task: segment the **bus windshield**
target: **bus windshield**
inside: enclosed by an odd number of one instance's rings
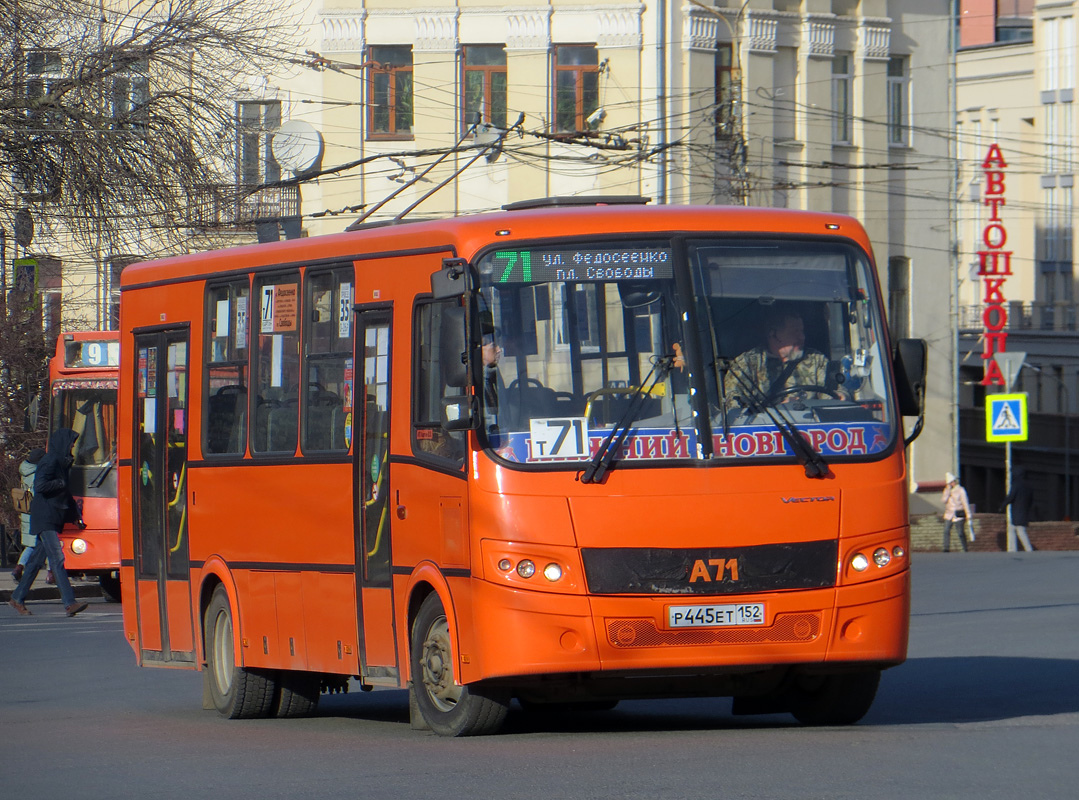
[[[824,458],[829,461],[870,457],[889,451],[896,437],[881,316],[870,261],[858,248],[839,241],[716,237],[560,244],[488,251],[476,261],[480,279],[477,315],[481,340],[480,401],[486,444],[504,461],[551,465],[588,462],[615,446],[614,459],[631,462]]]
[[[53,381],[51,424],[52,429],[68,427],[80,435],[75,445],[71,476],[71,490],[77,496],[94,493],[113,471],[116,454],[117,409],[117,391],[115,381]]]

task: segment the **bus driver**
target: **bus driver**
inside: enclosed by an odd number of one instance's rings
[[[836,392],[836,382],[829,369],[829,360],[824,354],[805,345],[805,324],[801,313],[794,308],[776,303],[770,308],[765,317],[765,343],[740,354],[731,363],[724,380],[724,389],[727,411],[739,407],[751,409],[821,396],[840,396],[848,400],[847,394]]]

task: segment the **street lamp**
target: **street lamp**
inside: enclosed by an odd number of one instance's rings
[[[1070,456],[1070,393],[1064,380],[1052,372],[1048,372],[1041,367],[1029,363],[1024,364],[1039,374],[1045,374],[1057,381],[1064,391],[1064,462],[1065,484],[1065,519],[1070,520],[1071,516]]]

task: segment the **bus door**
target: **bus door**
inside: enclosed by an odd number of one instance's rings
[[[186,467],[188,424],[188,390],[189,332],[185,329],[135,334],[136,365],[135,441],[133,451],[135,550],[139,638],[142,663],[196,663],[190,588],[190,570],[186,504]]]
[[[391,581],[391,522],[395,509],[389,464],[390,434],[390,397],[391,317],[389,309],[382,307],[357,311],[356,340],[356,412],[355,451],[357,464],[356,485],[356,521],[355,530],[358,616],[361,665],[368,683],[397,685],[396,650],[394,635]]]

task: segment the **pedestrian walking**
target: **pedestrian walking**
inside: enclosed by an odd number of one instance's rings
[[[1034,493],[1023,468],[1017,467],[1013,472],[1011,488],[1000,508],[998,513],[1004,513],[1007,507],[1011,506],[1009,525],[1014,529],[1015,536],[1026,551],[1034,551],[1027,533],[1028,523],[1033,520],[1034,502]],[[1009,536],[1009,551],[1014,547],[1014,539]]]
[[[32,550],[37,543],[37,536],[30,533],[30,514],[28,510],[20,513],[21,541],[23,548],[17,563],[12,572],[12,576],[16,582],[20,580],[23,574],[25,566],[32,554]],[[34,478],[38,464],[47,452],[41,448],[33,448],[19,466],[19,471],[23,490],[32,494],[33,490]]]
[[[33,550],[18,585],[8,602],[20,615],[31,615],[24,601],[47,557],[50,562],[67,616],[74,616],[86,608],[88,603],[77,601],[64,565],[64,556],[58,534],[66,523],[75,523],[81,530],[86,527],[77,504],[69,488],[69,474],[73,460],[72,451],[79,434],[68,428],[60,428],[51,435],[47,452],[37,465],[30,511],[30,532],[38,537],[38,544]]]
[[[954,474],[946,472],[946,484],[943,495],[944,509],[943,552],[950,552],[950,535],[953,524],[958,523],[957,535],[963,551],[967,553],[968,547],[965,532],[966,526],[971,514],[967,493]]]

